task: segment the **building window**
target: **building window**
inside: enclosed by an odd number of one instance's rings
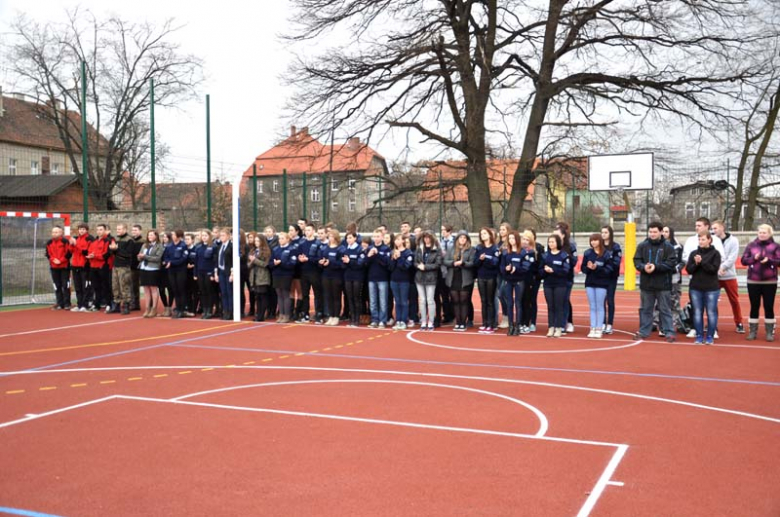
[[[37,161],[31,161],[30,170],[31,175],[36,175],[40,174],[39,166],[39,162]]]
[[[273,180],[272,187],[272,191],[275,192],[279,192],[279,181],[277,180]]]
[[[319,211],[315,210],[312,210],[310,220],[313,221],[320,221],[320,216]]]
[[[339,187],[338,180],[331,180],[331,190],[335,192],[339,190]]]
[[[351,179],[348,179],[348,188],[350,191],[354,191],[356,187],[356,181],[357,180],[349,178]]]
[[[337,210],[338,208],[338,201],[333,201],[331,204],[331,209],[333,210]]]
[[[257,186],[257,193],[259,194],[263,194],[263,183],[262,181],[258,181]]]
[[[686,203],[685,206],[685,210],[686,220],[690,220],[694,219],[695,215],[694,216],[695,205],[692,203]]]
[[[17,171],[17,160],[13,158],[9,158],[9,166],[8,164],[9,170],[8,169],[9,175],[16,175]]]
[[[58,163],[54,163],[52,164],[52,168],[51,170],[52,174],[58,174],[60,171],[60,164]]]
[[[355,212],[356,210],[356,200],[352,199],[350,200],[349,201],[348,208],[349,212]]]
[[[704,202],[700,204],[700,217],[704,217],[709,218],[710,216],[710,203],[708,202]]]
[[[319,202],[320,200],[320,192],[319,188],[312,188],[311,193],[310,191],[311,201],[314,202]]]

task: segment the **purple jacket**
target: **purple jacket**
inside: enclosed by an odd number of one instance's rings
[[[747,279],[749,283],[776,283],[778,279],[777,269],[780,264],[780,246],[771,237],[769,240],[763,241],[756,239],[747,245],[741,260],[743,264],[748,266],[748,270]],[[765,257],[769,259],[766,263],[760,263]],[[756,254],[760,256],[759,260],[754,259]]]

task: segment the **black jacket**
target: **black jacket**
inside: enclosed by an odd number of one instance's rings
[[[716,291],[720,289],[718,281],[718,273],[721,263],[721,257],[719,251],[711,246],[707,248],[699,248],[690,254],[687,262],[686,269],[691,276],[689,287],[691,290],[704,291]],[[702,258],[701,263],[697,265],[694,259],[699,254]]]
[[[658,241],[653,241],[648,238],[637,246],[634,261],[635,268],[641,272],[640,281],[640,289],[646,291],[671,291],[672,285],[672,275],[676,270],[678,260],[676,251],[672,245],[662,237]],[[644,269],[646,265],[653,263],[656,267],[652,274],[648,274]]]
[[[232,240],[227,243],[225,250],[223,258],[224,262],[224,271],[229,274],[233,267],[233,253],[232,249],[233,245],[233,241]],[[215,265],[217,270],[220,270],[220,261],[219,254],[222,246],[221,244],[217,246],[216,245],[214,251]]]
[[[125,234],[121,236],[117,236],[116,241],[118,248],[111,251],[114,253],[115,257],[114,267],[131,267],[134,259],[140,249],[136,251],[135,243],[129,234]]]

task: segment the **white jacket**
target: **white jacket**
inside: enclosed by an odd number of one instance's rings
[[[737,278],[736,269],[736,262],[739,256],[739,243],[737,238],[726,232],[726,235],[722,242],[724,249],[725,256],[722,257],[721,268],[724,272],[722,275],[719,275],[719,280],[731,280]],[[716,238],[714,240],[720,241],[720,239]]]

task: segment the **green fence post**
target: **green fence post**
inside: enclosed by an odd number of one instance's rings
[[[4,304],[3,303],[3,278],[2,257],[2,223],[0,220],[0,305]]]
[[[303,212],[300,216],[308,220],[309,218],[307,215],[307,176],[306,172],[303,172],[302,179],[302,206]]]
[[[207,228],[212,229],[212,215],[211,182],[211,175],[210,130],[210,95],[206,94],[206,128],[207,150],[207,182],[206,186],[207,208]],[[237,228],[233,230],[237,232]]]
[[[286,231],[287,227],[288,215],[288,203],[287,180],[287,170],[283,169],[282,181],[283,199],[283,219],[282,223],[283,231]]]
[[[152,228],[157,228],[157,207],[156,184],[155,171],[156,173],[155,142],[155,131],[154,108],[154,80],[150,78],[150,139],[151,173],[151,194]]]
[[[82,171],[83,193],[83,219],[85,223],[89,221],[89,185],[88,162],[88,137],[87,133],[86,88],[86,64],[83,60],[81,63],[81,79],[82,83],[81,100],[81,112],[82,152]]]
[[[257,166],[256,161],[253,165],[253,228],[256,233],[258,230],[258,214],[257,191]]]

